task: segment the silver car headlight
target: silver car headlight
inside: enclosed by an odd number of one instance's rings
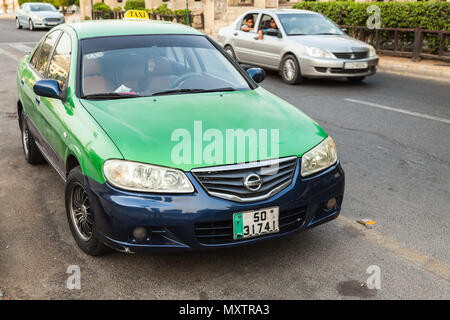
[[[337,162],[337,151],[335,143],[333,139],[329,136],[325,139],[318,145],[309,151],[305,153],[302,157],[301,166],[301,176],[305,177],[325,169],[331,166]]]
[[[369,48],[369,57],[373,57],[377,55],[376,49],[372,46],[367,47]]]
[[[34,17],[33,15],[33,20],[35,20],[37,22],[42,22],[43,18],[39,16],[35,15]]]
[[[321,49],[317,47],[315,47],[305,46],[305,50],[308,55],[312,57],[329,58],[335,58],[335,56],[333,54],[326,50]]]
[[[103,172],[106,179],[110,184],[121,189],[133,191],[161,193],[190,193],[195,190],[184,172],[180,170],[158,166],[137,162],[114,159],[105,161],[103,167]]]

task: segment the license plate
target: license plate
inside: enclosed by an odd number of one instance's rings
[[[233,216],[233,234],[234,240],[249,238],[265,234],[274,233],[279,232],[279,207],[271,207],[273,208],[259,209],[261,210],[250,211],[239,213],[235,213]]]
[[[368,67],[368,63],[366,62],[347,62],[345,63],[344,64],[344,69],[366,69]]]

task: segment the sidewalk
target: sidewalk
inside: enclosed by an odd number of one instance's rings
[[[408,76],[424,78],[433,80],[450,82],[450,62],[448,62],[437,60],[427,60],[423,59],[418,62],[413,62],[410,58],[406,58],[387,56],[380,56],[379,65],[378,70],[382,72],[389,72]]]
[[[15,13],[13,12],[8,12],[6,13],[0,12],[0,19],[9,19],[14,20],[15,18]]]

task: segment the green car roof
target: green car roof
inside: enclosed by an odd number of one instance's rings
[[[76,31],[79,39],[108,36],[155,34],[170,34],[203,35],[202,33],[195,29],[185,25],[164,21],[159,21],[151,20],[147,21],[117,20],[99,20],[95,21],[87,21],[65,24],[71,27]]]

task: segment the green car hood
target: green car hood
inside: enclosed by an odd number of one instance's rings
[[[237,146],[234,151],[226,150],[226,129],[233,129],[254,130],[266,129],[268,133],[269,156],[258,157],[258,161],[273,157],[270,153],[271,129],[278,130],[279,140],[279,157],[300,156],[321,142],[328,134],[314,121],[303,113],[288,103],[260,87],[254,90],[237,91],[218,93],[201,93],[109,100],[81,100],[84,106],[104,129],[116,145],[125,159],[181,169],[188,172],[193,168],[235,163],[236,161],[227,161],[225,154],[230,151],[236,153]],[[194,164],[194,121],[201,121],[202,133],[211,128],[219,130],[223,134],[224,159],[213,164],[204,162]],[[172,156],[172,149],[180,142],[170,140],[175,129],[187,129],[191,135],[191,163],[174,163]],[[203,141],[203,150],[211,141]],[[246,152],[246,161],[249,161],[249,152]]]

